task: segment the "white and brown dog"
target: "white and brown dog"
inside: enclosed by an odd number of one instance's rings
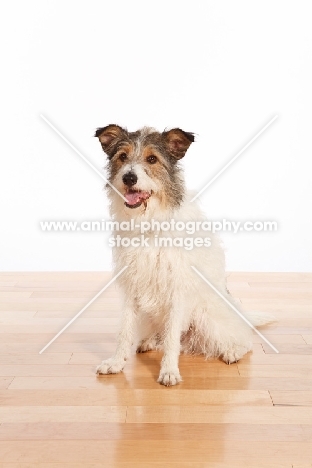
[[[119,280],[124,297],[122,324],[116,351],[113,357],[102,362],[97,369],[97,374],[114,374],[122,371],[131,350],[132,343],[136,340],[137,352],[143,352],[155,349],[163,349],[163,355],[158,382],[169,387],[181,381],[178,364],[180,352],[201,353],[207,358],[221,358],[227,363],[235,362],[252,349],[252,330],[190,267],[195,266],[229,302],[238,306],[226,289],[225,263],[223,250],[217,237],[209,233],[209,247],[203,242],[199,242],[191,249],[174,246],[159,246],[154,239],[162,236],[174,238],[185,234],[168,230],[162,231],[145,233],[151,242],[148,246],[114,247],[113,254],[116,274],[127,265]],[[140,234],[139,222],[155,220],[159,222],[175,220],[182,221],[204,221],[205,217],[195,202],[191,202],[191,195],[186,192],[182,171],[178,163],[194,140],[194,135],[177,128],[160,133],[150,128],[144,128],[135,132],[129,132],[116,124],[97,129],[95,136],[99,138],[103,149],[108,157],[108,181],[123,195],[124,199],[107,184],[112,219],[120,223],[134,218],[136,229],[130,232],[121,231],[113,233],[121,236],[134,237]],[[254,326],[264,325],[268,318],[252,314],[247,317]],[[196,236],[207,237],[207,232],[196,232]]]

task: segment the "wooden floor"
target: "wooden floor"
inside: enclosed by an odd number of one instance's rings
[[[255,334],[254,350],[237,364],[227,365],[217,360],[205,362],[202,357],[181,356],[180,365],[183,382],[176,387],[166,388],[156,383],[161,356],[157,351],[133,356],[122,374],[96,377],[94,367],[113,352],[120,313],[118,294],[114,285],[108,288],[43,354],[38,353],[62,328],[108,281],[110,273],[0,273],[0,467],[17,468],[47,467],[52,468],[81,468],[124,467],[153,468],[230,467],[306,468],[312,466],[312,274],[284,273],[230,273],[227,284],[234,296],[240,299],[246,310],[261,310],[274,313],[279,322],[260,330],[280,350],[278,355]]]

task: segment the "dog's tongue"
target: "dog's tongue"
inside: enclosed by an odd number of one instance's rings
[[[127,192],[125,195],[126,200],[129,205],[134,205],[138,203],[142,200],[149,198],[149,194],[148,192],[134,191],[132,192]]]

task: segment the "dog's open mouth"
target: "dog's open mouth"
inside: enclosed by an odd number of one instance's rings
[[[126,191],[125,196],[126,200],[125,205],[130,208],[136,208],[140,206],[143,202],[145,203],[151,195],[151,193],[150,192],[137,190],[130,189]]]

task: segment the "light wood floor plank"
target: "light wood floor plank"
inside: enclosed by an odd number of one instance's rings
[[[265,294],[257,293],[260,295],[256,298],[252,299],[239,296],[244,310],[256,310],[269,312],[273,315],[278,314],[283,314],[283,312],[289,312],[295,314],[298,312],[311,312],[311,300],[303,298],[301,302],[294,300],[281,300],[267,299]]]
[[[95,281],[101,279],[105,280],[110,279],[112,275],[111,272],[106,271],[98,272],[77,272],[79,271],[69,272],[64,271],[62,272],[0,272],[0,281],[13,281],[17,282],[29,281],[34,282],[32,281],[48,282],[52,281],[65,282],[74,282],[78,281],[82,282],[91,281]]]
[[[312,407],[306,407],[292,406],[286,407],[278,406],[272,407],[256,406],[245,408],[238,407],[210,406],[205,407],[199,406],[186,407],[184,406],[157,406],[128,406],[126,422],[133,423],[151,423],[155,422],[160,423],[219,423],[252,424],[306,424],[311,425],[312,417]]]
[[[3,322],[0,330],[0,334],[27,333],[49,333],[56,334],[67,324],[68,320],[64,319],[44,319],[38,318],[36,319],[8,319],[1,321]],[[79,317],[81,318],[71,324],[70,329],[70,333],[81,333],[84,331],[87,333],[97,333],[100,329],[104,332],[108,330],[112,333],[116,333],[119,329],[120,319],[118,318],[87,319]]]
[[[301,283],[312,282],[312,273],[308,272],[228,272],[227,281],[229,282],[236,281],[234,282],[241,281],[250,283],[255,282],[265,283],[269,282],[269,283],[273,282],[274,283],[278,282],[287,283],[291,282],[292,283],[297,282]]]
[[[57,339],[44,353],[44,355],[50,354],[67,353],[96,353],[99,359],[103,359],[107,354],[112,355],[116,347],[115,340],[107,343],[90,343],[68,342],[59,342]],[[39,352],[42,348],[42,339],[36,343],[0,343],[0,355],[15,354],[39,354]],[[49,341],[45,341],[46,344]]]
[[[287,281],[279,282],[268,281],[263,283],[259,282],[251,282],[247,283],[251,289],[257,290],[262,292],[269,293],[272,291],[281,290],[285,291],[294,290],[305,292],[311,292],[312,285],[308,282],[302,282],[304,281],[296,282],[285,282]],[[236,283],[239,284],[247,284],[245,283]]]
[[[103,468],[103,463],[66,463],[66,468]],[[228,468],[230,464],[221,462],[210,462],[207,466],[207,462],[199,463],[201,462],[196,462],[196,468]],[[311,468],[311,466],[306,464],[302,465],[283,463],[275,463],[274,461],[270,461],[270,468]],[[194,462],[166,462],[166,468],[194,468]],[[263,462],[244,460],[244,468],[267,468],[267,461],[264,460]],[[34,468],[34,464],[22,463],[8,463],[2,464],[0,463],[0,468]],[[36,463],[35,468],[64,468],[64,463]],[[133,463],[124,462],[120,461],[116,462],[112,461],[109,468],[133,468]],[[162,462],[148,462],[148,468],[164,468],[164,463]],[[242,463],[240,462],[236,463],[235,461],[231,463],[231,468],[242,468]],[[135,468],[146,468],[146,463],[136,462],[135,464]]]
[[[43,299],[51,301],[51,300],[70,299],[76,301],[79,299],[83,299],[88,302],[91,298],[92,300],[93,294],[89,291],[85,291],[78,289],[80,290],[68,291],[46,291],[34,292],[30,294],[30,299]],[[117,300],[118,296],[118,290],[115,288],[107,288],[103,293],[103,297]],[[93,291],[95,296],[102,288],[106,285],[104,283],[101,288],[97,291]]]
[[[31,311],[0,311],[0,321],[4,323],[8,320],[13,319],[29,319],[34,318],[36,314],[35,310]]]
[[[20,365],[16,364],[6,365],[1,364],[0,367],[0,376],[22,376],[31,378],[32,377],[42,376],[46,377],[55,376],[73,377],[82,376],[80,377],[88,376],[91,378],[95,378],[95,369],[92,369],[92,366],[87,365],[75,366],[61,365],[39,364],[31,365],[33,364],[24,364]]]
[[[240,361],[240,365],[252,365],[256,364],[267,365],[272,365],[272,364],[280,366],[295,365],[303,365],[312,366],[312,353],[301,354],[297,353],[292,354],[280,353],[278,354],[273,351],[272,354],[266,353],[249,353],[243,357]]]
[[[278,365],[274,364],[270,365],[259,365],[257,364],[249,365],[238,363],[239,374],[243,377],[279,377],[298,378],[306,376],[308,374],[312,376],[312,364],[292,365]]]
[[[284,334],[280,335],[276,334],[270,334],[270,336],[269,341],[275,345],[286,344],[291,344],[306,345],[306,343],[301,334]],[[253,342],[256,343],[262,343],[263,347],[267,346],[266,345],[262,338],[258,335],[255,334],[253,337]],[[267,328],[263,328],[262,327],[261,332],[265,337],[267,329]]]
[[[58,298],[46,300],[32,299],[28,299],[22,302],[17,300],[9,302],[0,302],[0,311],[33,311],[44,310],[48,311],[63,310],[67,310],[71,312],[73,316],[83,308],[92,298],[91,296],[87,299],[83,299],[79,298],[75,300],[69,298],[60,300]],[[98,298],[95,302],[90,305],[90,310],[98,310],[103,311],[103,309],[111,307],[106,298]],[[112,300],[115,298],[111,297],[110,299]],[[111,306],[115,308],[115,305]]]
[[[307,286],[304,294],[300,289],[290,288],[270,288],[265,295],[267,300],[283,303],[290,299],[299,304],[308,304],[312,296],[312,287],[311,283],[304,283],[310,286],[310,287]],[[259,296],[263,295],[265,292],[265,290],[250,287],[250,289],[239,290],[235,290],[235,294],[239,294],[237,296],[243,299],[258,300]]]
[[[274,405],[285,405],[308,406],[312,406],[312,391],[302,391],[298,390],[294,391],[274,391],[274,390],[270,392]],[[312,432],[311,435],[312,437]],[[311,441],[312,443],[312,438]]]
[[[103,331],[103,333],[77,333],[73,334],[70,330],[64,333],[57,338],[57,343],[68,343],[72,342],[79,343],[111,343],[116,341],[116,334],[111,332],[112,333],[107,333],[107,331]],[[52,333],[26,333],[4,333],[0,336],[1,340],[1,343],[28,343],[45,344],[49,342],[55,335]]]
[[[6,281],[2,279],[3,277],[3,273],[0,272],[0,289],[1,291],[5,291],[5,288],[10,287],[14,287],[15,284],[16,286],[17,281]]]
[[[179,463],[192,462],[195,467],[197,463],[218,462],[231,466],[232,460],[245,466],[245,462],[253,463],[260,467],[272,467],[278,457],[280,463],[298,462],[305,462],[312,454],[312,446],[307,442],[278,442],[274,441],[265,443],[254,441],[251,445],[239,444],[235,441],[184,441],[162,441],[152,440],[147,445],[146,441],[92,441],[81,440],[77,441],[16,441],[0,442],[0,458],[5,462],[16,462],[22,459],[26,463],[48,462],[61,463],[75,462],[80,463],[103,463],[104,459],[107,466],[114,466],[113,463],[125,462],[135,467],[137,463],[145,463],[148,467],[150,460],[161,463]]]
[[[121,308],[119,305],[112,302],[112,304],[105,304],[101,309],[97,310],[91,308],[86,310],[83,314],[84,318],[111,318],[120,319],[122,313]],[[63,308],[59,310],[39,310],[34,313],[34,317],[39,318],[67,318],[68,321],[74,317],[76,313],[72,310],[68,310]],[[1,317],[1,311],[0,314]]]
[[[266,337],[270,338],[270,335],[274,335],[278,334],[283,335],[295,334],[304,335],[312,335],[312,327],[308,326],[288,326],[284,325],[282,326],[275,326],[273,323],[270,327],[268,326],[264,328],[262,328],[263,334],[265,333]]]
[[[139,403],[145,406],[171,405],[175,405],[192,407],[192,405],[201,406],[229,405],[240,406],[272,406],[272,401],[269,391],[260,390],[191,390],[176,388],[174,392],[162,391],[155,389],[122,388],[118,389],[111,387],[106,387],[104,392],[103,388],[89,389],[84,389],[80,388],[74,389],[53,389],[49,390],[39,389],[27,389],[22,392],[18,389],[0,390],[0,400],[1,406],[53,406],[56,402],[60,405],[117,406],[121,403],[125,406],[135,406]]]
[[[6,406],[4,407],[0,407],[0,423],[19,423],[42,422],[91,422],[125,422],[126,418],[127,408],[126,406],[17,406]]]
[[[312,463],[294,463],[296,464],[292,464],[292,468],[311,468],[312,464]]]
[[[15,423],[3,423],[0,427],[0,440],[75,440],[79,439],[86,440],[144,440],[148,443],[156,437],[160,440],[199,440],[222,441],[226,435],[227,441],[236,441],[240,443],[255,441],[268,441],[303,442],[309,440],[309,435],[304,432],[305,426],[300,425],[268,424],[226,424],[203,423],[191,424],[166,423],[166,424],[98,422],[51,422]]]
[[[276,340],[275,343],[277,345],[280,356],[281,354],[294,355],[308,355],[312,354],[312,345],[302,344],[287,343],[283,342],[278,343]],[[274,349],[273,351],[266,343],[263,343],[263,348],[266,354],[270,354],[274,353]],[[298,335],[292,335],[295,336],[300,336]]]
[[[23,367],[29,365],[35,365],[33,364],[44,366],[49,365],[68,364],[73,354],[69,352],[67,353],[47,353],[39,355],[39,353],[19,353],[15,354],[11,353],[5,354],[0,354],[0,375],[1,373],[1,366],[4,365],[6,370],[8,366],[22,365]]]
[[[28,298],[33,294],[30,292],[6,292],[0,291],[0,301],[3,302],[13,301],[15,302],[20,299],[24,299]]]
[[[124,372],[116,375],[102,376],[95,378],[89,376],[81,377],[56,376],[54,377],[15,377],[8,388],[24,390],[27,389],[53,389],[102,388],[104,393],[107,386],[118,389],[123,388],[129,388],[148,389],[152,388],[159,389],[159,385],[157,382],[158,373],[153,374],[148,372],[146,375],[140,376],[134,374]],[[182,389],[196,389],[201,390],[205,389],[216,390],[275,390],[279,391],[288,390],[299,390],[312,391],[312,376],[306,376],[301,378],[293,379],[277,377],[268,377],[264,378],[254,377],[206,377],[198,377],[194,378],[189,375],[187,379],[184,375],[184,380],[178,387]],[[176,391],[173,389],[161,388],[159,391]]]
[[[231,281],[227,283],[231,291],[238,290],[250,290],[250,286],[249,282],[245,281]]]

